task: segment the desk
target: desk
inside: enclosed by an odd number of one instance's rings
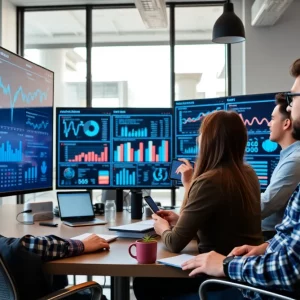
[[[116,294],[114,298],[116,300],[122,299],[123,300],[129,299],[129,280],[124,280],[124,277],[188,277],[188,273],[176,268],[158,264],[140,264],[128,254],[128,247],[136,239],[128,239],[120,238],[110,244],[110,251],[106,251],[52,261],[45,264],[45,271],[51,274],[99,275],[104,276],[116,276],[115,285]],[[73,237],[87,232],[101,234],[114,234],[114,232],[108,230],[108,226],[126,224],[132,222],[130,213],[126,211],[117,214],[116,222],[105,225],[88,226],[73,228],[62,224],[59,218],[55,218],[53,221],[59,224],[57,228],[39,226],[37,221],[34,225],[24,225],[17,222],[15,218],[18,212],[22,211],[23,205],[7,205],[0,206],[0,234],[9,237],[21,237],[27,234],[31,234],[36,236],[53,234],[65,238]],[[158,259],[170,257],[178,254],[168,252],[163,243],[159,240],[157,256]],[[182,252],[194,255],[198,254],[197,249],[196,241],[192,241]],[[118,293],[120,287],[127,290],[126,295]],[[22,214],[18,217],[22,220]]]

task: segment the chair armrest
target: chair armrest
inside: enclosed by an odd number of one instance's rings
[[[66,297],[88,289],[90,289],[93,291],[91,300],[100,300],[100,299],[102,295],[102,287],[97,283],[93,281],[89,281],[84,283],[73,286],[70,286],[47,295],[39,299],[40,300],[54,300],[63,299]]]
[[[207,298],[206,293],[207,287],[211,284],[219,284],[240,289],[248,290],[259,293],[264,295],[273,297],[277,299],[286,300],[296,300],[296,298],[291,298],[290,296],[286,296],[278,293],[267,290],[261,289],[263,288],[254,287],[250,285],[243,283],[231,281],[227,279],[220,279],[214,278],[212,279],[208,279],[203,282],[200,286],[199,291],[199,295],[201,300],[206,300]]]

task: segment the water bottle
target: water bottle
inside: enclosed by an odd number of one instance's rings
[[[108,222],[115,222],[116,218],[116,207],[115,200],[106,200],[105,205],[105,220]]]

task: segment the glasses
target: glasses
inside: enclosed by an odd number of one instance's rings
[[[298,96],[300,96],[300,93],[284,93],[288,106],[292,107],[293,97]]]

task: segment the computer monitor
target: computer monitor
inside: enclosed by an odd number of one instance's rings
[[[1,109],[0,128],[0,196],[4,196],[50,190],[52,189],[53,167],[53,160],[52,156],[53,148],[53,100],[54,78],[53,72],[35,64],[27,60],[0,47],[0,105]]]
[[[262,192],[268,185],[273,171],[277,164],[279,159],[280,147],[277,143],[272,142],[268,139],[270,133],[268,124],[271,119],[271,114],[275,106],[275,93],[267,94],[257,94],[241,96],[215,98],[199,100],[175,101],[175,158],[185,158],[189,160],[196,160],[196,156],[198,152],[198,148],[196,139],[202,118],[207,114],[214,111],[223,109],[236,111],[240,116],[247,127],[248,135],[248,142],[247,142],[245,159],[254,169],[258,176]],[[177,186],[182,184],[178,181]]]
[[[172,154],[172,123],[172,108],[57,108],[57,179],[56,184],[58,189],[111,188],[143,189],[148,188],[167,188],[173,186],[168,176]]]

